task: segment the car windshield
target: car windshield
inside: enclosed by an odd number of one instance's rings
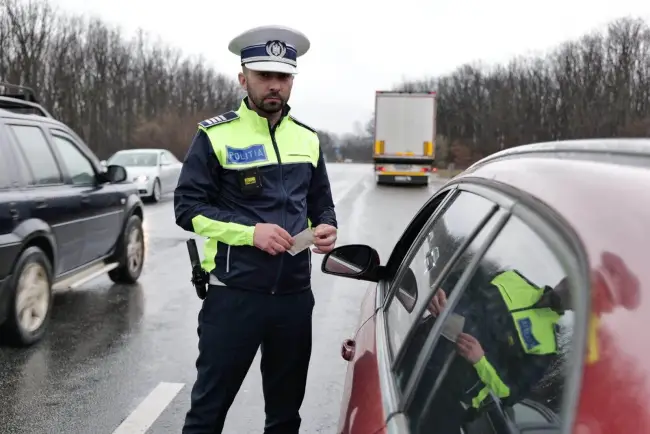
[[[116,154],[108,160],[108,164],[120,165],[125,167],[142,166],[148,166],[152,167],[157,165],[157,157],[156,153],[150,152],[137,153],[135,152],[130,152],[126,153],[120,153]]]

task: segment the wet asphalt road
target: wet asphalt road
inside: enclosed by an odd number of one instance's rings
[[[189,281],[189,263],[184,242],[190,235],[174,224],[172,198],[166,196],[160,204],[146,205],[144,223],[147,253],[145,268],[137,286],[115,286],[105,277],[101,277],[74,291],[57,294],[49,333],[41,343],[30,349],[0,348],[0,434],[114,434],[119,426],[161,382],[178,383],[181,389],[148,430],[147,434],[179,434],[189,405],[189,395],[195,376],[194,362],[198,351],[196,329],[200,303]],[[306,396],[301,412],[303,433],[335,433],[347,363],[340,358],[340,342],[354,333],[360,303],[367,284],[354,280],[324,275],[320,272],[321,256],[313,255],[313,288],[316,300],[313,331],[314,345]],[[370,244],[378,250],[384,264],[396,241],[413,215],[442,182],[434,178],[429,188],[375,187],[371,165],[328,164],[340,228],[338,244],[361,243]],[[258,355],[229,413],[224,433],[242,434],[263,432],[264,415]],[[125,430],[119,434],[145,433]]]

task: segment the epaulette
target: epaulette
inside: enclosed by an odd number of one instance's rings
[[[238,114],[234,111],[230,111],[219,115],[199,122],[199,125],[205,128],[213,127],[213,126],[221,124],[226,123],[239,118]]]
[[[294,117],[291,115],[289,115],[289,116],[293,122],[314,133],[317,133],[317,131],[313,128],[299,121]]]

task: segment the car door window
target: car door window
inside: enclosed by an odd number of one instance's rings
[[[481,260],[466,285],[451,290],[462,292],[451,314],[445,318],[444,328],[460,319],[462,333],[459,338],[440,336],[431,351],[421,351],[420,362],[424,362],[413,395],[409,397],[405,412],[409,420],[412,434],[434,432],[459,432],[461,425],[467,434],[483,433],[481,426],[487,418],[494,417],[498,402],[517,423],[536,422],[530,418],[530,405],[520,405],[524,399],[533,400],[538,414],[541,409],[556,417],[549,417],[546,426],[557,426],[552,420],[559,420],[563,387],[572,339],[573,324],[567,274],[558,258],[537,234],[520,219],[512,216]],[[451,285],[442,284],[439,292],[449,290]]]
[[[179,161],[171,152],[167,151],[164,152],[164,153],[168,159],[172,164],[177,163],[179,163]]]
[[[39,127],[23,125],[10,125],[11,130],[30,170],[29,185],[50,185],[62,183],[62,177],[60,171],[50,147],[43,132]]]
[[[415,254],[402,265],[404,271],[398,273],[395,281],[392,285],[393,299],[389,301],[387,312],[387,328],[390,346],[393,356],[397,355],[408,331],[417,317],[419,311],[430,292],[432,286],[449,260],[467,238],[495,206],[493,203],[473,193],[463,192],[455,198],[435,221],[426,225],[417,241],[418,245]]]
[[[54,143],[57,148],[73,184],[76,185],[86,185],[93,184],[95,180],[95,173],[91,163],[70,140],[54,133],[53,134]]]
[[[455,261],[453,265],[438,285],[434,283],[435,287],[421,300],[426,306],[422,312],[415,312],[418,316],[418,320],[414,322],[406,345],[395,369],[395,373],[399,389],[404,393],[418,358],[422,351],[426,340],[441,313],[441,307],[448,298],[462,275],[488,240],[489,235],[494,231],[499,218],[495,215],[486,223],[464,251]],[[447,334],[449,330],[443,329],[443,333]]]

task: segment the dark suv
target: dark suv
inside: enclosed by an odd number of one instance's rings
[[[126,170],[120,166],[102,167],[94,154],[70,128],[54,119],[36,100],[29,88],[0,83],[0,89],[12,91],[0,93],[0,337],[2,341],[22,345],[32,345],[44,335],[51,312],[53,291],[77,287],[105,273],[116,283],[134,283],[140,276],[144,258],[144,245],[142,225],[143,209],[134,184],[126,182]]]

